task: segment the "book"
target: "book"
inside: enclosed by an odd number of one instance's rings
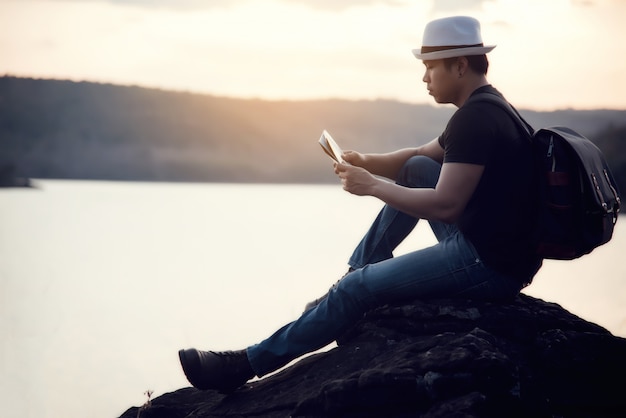
[[[339,145],[335,142],[330,134],[325,130],[323,130],[322,134],[318,142],[319,142],[322,148],[327,155],[337,163],[345,163],[341,157],[343,152]]]

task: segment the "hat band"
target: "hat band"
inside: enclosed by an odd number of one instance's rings
[[[475,47],[484,47],[483,43],[478,43],[480,44],[464,45],[441,46],[422,46],[421,48],[421,52],[422,54],[435,52],[440,51],[456,49],[468,48]]]

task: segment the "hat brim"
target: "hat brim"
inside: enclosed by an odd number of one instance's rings
[[[416,58],[422,60],[433,60],[449,58],[462,56],[481,55],[485,54],[493,50],[497,45],[490,45],[492,46],[470,47],[453,49],[449,49],[438,51],[426,53],[421,53],[421,48],[411,50]]]

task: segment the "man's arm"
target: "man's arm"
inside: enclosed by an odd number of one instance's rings
[[[419,155],[427,156],[440,163],[442,162],[444,151],[439,144],[438,139],[436,138],[422,146],[414,148],[407,148],[384,154],[363,154],[353,151],[346,151],[342,156],[344,160],[355,166],[361,167],[373,174],[395,180],[401,168],[408,159],[414,156]]]
[[[336,164],[335,171],[341,179],[345,190],[356,195],[370,195],[378,198],[387,204],[405,213],[418,218],[453,223],[457,221],[468,203],[478,184],[484,170],[484,166],[480,165],[460,163],[444,163],[442,168],[438,183],[434,189],[422,188],[407,188],[375,177],[362,168],[343,164]]]

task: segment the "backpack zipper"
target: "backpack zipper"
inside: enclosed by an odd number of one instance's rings
[[[550,139],[549,147],[548,148],[547,155],[546,155],[549,159],[552,156],[554,143],[553,142],[553,136],[551,136]]]

